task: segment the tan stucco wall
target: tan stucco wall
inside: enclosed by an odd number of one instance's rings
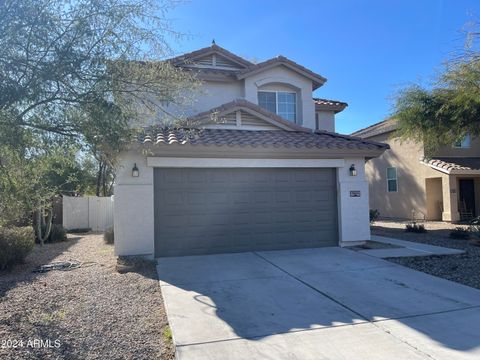
[[[434,156],[443,157],[476,157],[480,156],[480,138],[471,138],[471,146],[468,148],[456,148],[452,146],[443,147],[437,151]]]
[[[437,178],[425,178],[426,186],[426,198],[427,218],[430,220],[442,220],[443,206],[443,201],[442,178],[441,177]]]
[[[370,195],[370,208],[379,210],[380,216],[394,218],[411,219],[413,210],[415,218],[427,218],[427,213],[426,178],[443,178],[446,176],[420,163],[420,159],[424,154],[422,146],[411,141],[401,141],[400,139],[391,137],[390,133],[386,133],[368,139],[389,144],[391,149],[386,151],[382,156],[369,160],[366,165],[366,172],[369,183]],[[397,167],[397,176],[398,192],[387,192],[386,169],[389,167]]]

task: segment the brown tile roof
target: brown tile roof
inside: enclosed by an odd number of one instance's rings
[[[446,157],[438,158],[439,157],[429,159],[425,158],[421,160],[423,163],[436,169],[448,173],[453,173],[456,171],[476,171],[476,172],[480,171],[480,157],[460,158],[450,158]]]
[[[363,138],[367,138],[379,135],[396,130],[398,127],[397,120],[392,118],[379,122],[367,127],[356,131],[352,133],[353,136],[357,136]]]
[[[241,130],[213,129],[200,129],[155,130],[150,129],[140,138],[140,142],[146,145],[155,144],[157,145],[188,144],[195,146],[232,146],[249,147],[300,148],[341,150],[384,150],[389,147],[385,144],[362,140],[354,137],[325,132],[311,132],[276,130],[261,130],[257,131]]]
[[[336,113],[343,111],[348,105],[346,102],[336,101],[338,100],[333,100],[318,98],[313,98],[315,105],[316,110],[332,110]]]
[[[198,120],[205,118],[210,118],[215,111],[219,117],[232,112],[238,109],[247,109],[252,111],[257,114],[262,116],[267,119],[272,123],[284,129],[286,128],[292,130],[308,132],[311,132],[311,130],[286,120],[276,114],[266,110],[255,104],[248,101],[244,99],[235,99],[233,101],[200,113],[188,119],[193,121]]]
[[[255,64],[239,56],[234,54],[227,50],[215,44],[210,45],[212,46],[207,47],[188,53],[182,54],[182,55],[166,60],[175,65],[180,65],[184,63],[192,61],[200,57],[208,55],[212,53],[217,53],[222,55],[245,67],[249,67]]]
[[[257,64],[255,64],[234,54],[223,48],[213,43],[211,46],[207,47],[188,53],[166,60],[174,65],[179,66],[192,62],[200,57],[208,55],[212,53],[217,53],[222,55],[242,66],[245,69],[235,70],[228,70],[228,75],[235,74],[239,80],[247,77],[264,69],[281,64],[286,66],[293,70],[298,72],[309,78],[313,81],[315,89],[323,85],[327,80],[326,78],[285,57],[280,55],[276,57]],[[207,68],[196,68],[201,73],[208,71]]]
[[[313,80],[315,89],[323,85],[327,80],[327,79],[322,76],[283,56],[278,56],[276,57],[257,64],[251,66],[239,72],[237,76],[240,80],[241,79],[245,78],[266,68],[272,67],[278,65],[284,65],[296,71]]]

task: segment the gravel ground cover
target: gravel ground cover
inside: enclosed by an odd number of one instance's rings
[[[438,222],[423,222],[428,233],[407,233],[404,231],[406,222],[384,221],[376,221],[372,227],[372,234],[382,236],[395,238],[415,242],[464,250],[465,254],[457,255],[434,256],[422,257],[389,258],[385,260],[393,262],[433,275],[480,289],[480,247],[471,245],[468,240],[453,239],[449,237],[450,231],[460,225]]]
[[[101,234],[69,235],[68,242],[37,246],[27,259],[25,264],[14,267],[11,271],[0,273],[0,359],[174,359],[174,352],[154,263],[147,261],[136,261],[132,272],[121,274],[116,271],[116,259],[113,254],[113,245],[105,245]],[[41,274],[31,272],[35,267],[55,261],[77,260],[92,263],[78,269],[69,271],[53,271]]]

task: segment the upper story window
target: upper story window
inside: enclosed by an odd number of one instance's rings
[[[258,102],[259,106],[278,115],[287,120],[294,122],[296,122],[296,93],[288,92],[262,91],[258,91]]]
[[[397,168],[393,167],[389,167],[386,171],[387,179],[387,191],[390,192],[396,192],[398,191],[397,172]]]
[[[471,138],[469,134],[467,134],[463,139],[454,143],[453,147],[458,148],[470,148],[471,144]]]

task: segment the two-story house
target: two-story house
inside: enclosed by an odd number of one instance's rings
[[[203,84],[203,90],[187,115],[201,125],[194,129],[174,129],[148,133],[121,154],[115,187],[115,247],[117,255],[169,256],[346,245],[359,243],[370,239],[368,211],[368,187],[364,170],[365,160],[382,154],[388,145],[335,133],[335,115],[348,105],[339,101],[313,98],[312,93],[327,81],[324,77],[282,56],[254,64],[214,44],[209,47],[168,60],[176,67],[195,72]]]
[[[389,218],[439,220],[455,222],[480,215],[480,139],[467,136],[461,141],[451,146],[441,148],[435,154],[426,158],[423,144],[402,140],[395,134],[397,123],[395,119],[388,119],[352,133],[352,135],[365,139],[382,142],[389,144],[391,148],[377,158],[369,160],[366,166],[366,172],[369,183],[370,193],[370,208],[379,210],[381,216]]]

